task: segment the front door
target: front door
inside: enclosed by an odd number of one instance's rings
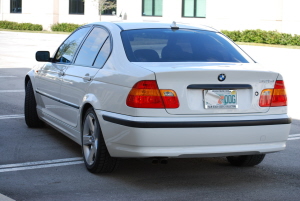
[[[84,27],[79,29],[70,35],[62,44],[58,49],[54,57],[51,62],[46,63],[42,69],[38,72],[37,93],[42,106],[42,111],[46,118],[54,117],[55,119],[62,120],[60,113],[61,113],[61,108],[65,105],[61,100],[61,84],[64,76],[67,69],[71,63],[79,46],[90,29],[90,27]]]
[[[66,65],[47,62],[38,72],[36,77],[37,83],[36,81],[37,88],[36,86],[37,101],[39,102],[38,106],[41,111],[43,116],[48,115],[58,118],[57,114],[61,106],[59,101],[60,93],[60,89],[62,78],[63,75],[67,67]]]

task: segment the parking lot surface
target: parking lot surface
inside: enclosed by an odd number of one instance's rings
[[[299,97],[298,92],[297,76],[300,63],[297,58],[300,54],[300,50],[251,46],[242,46],[255,60],[266,65],[283,74],[287,86],[290,108],[290,114],[294,118],[286,150],[276,153],[268,154],[263,162],[256,167],[246,168],[232,167],[223,157],[194,159],[170,159],[168,165],[152,165],[148,161],[133,159],[122,159],[118,169],[110,174],[91,174],[86,170],[81,157],[81,150],[80,146],[49,126],[37,129],[29,129],[24,122],[24,76],[35,62],[34,55],[37,50],[50,50],[52,54],[67,35],[8,32],[0,32],[0,171],[0,200],[5,200],[10,198],[14,200],[128,200],[299,200],[300,192],[300,162],[299,158],[300,146],[300,120],[298,102]]]

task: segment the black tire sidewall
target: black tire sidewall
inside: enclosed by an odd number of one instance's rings
[[[28,127],[33,128],[38,128],[43,126],[43,122],[39,119],[37,112],[37,105],[34,92],[33,87],[31,80],[29,80],[26,85],[25,92],[24,111],[25,121]]]

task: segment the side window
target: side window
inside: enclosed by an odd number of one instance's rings
[[[95,61],[94,66],[98,68],[102,68],[102,67],[105,63],[109,56],[111,51],[111,45],[110,38],[108,37],[100,51]]]
[[[54,62],[65,63],[67,64],[71,62],[78,47],[83,39],[87,33],[89,31],[90,27],[85,27],[78,30],[71,35],[59,48],[55,56],[54,61]]]
[[[92,66],[99,51],[103,45],[103,44],[108,37],[110,35],[104,29],[97,27],[92,30],[92,31],[84,42],[81,48],[75,61],[76,66],[77,65]]]

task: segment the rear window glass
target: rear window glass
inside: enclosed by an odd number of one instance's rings
[[[97,57],[94,64],[95,67],[100,68],[103,66],[109,56],[109,55],[111,51],[111,47],[110,38],[107,38],[106,41],[102,47],[100,52]]]
[[[220,33],[198,30],[191,30],[181,29],[177,30],[165,29],[142,29],[138,30],[133,30],[123,31],[121,35],[127,58],[132,62],[226,62],[245,63],[254,62],[242,50]]]
[[[79,52],[75,62],[76,65],[91,66],[93,65],[95,58],[106,39],[108,38],[109,34],[104,29],[97,27],[95,28],[94,28],[85,41],[82,46]]]

